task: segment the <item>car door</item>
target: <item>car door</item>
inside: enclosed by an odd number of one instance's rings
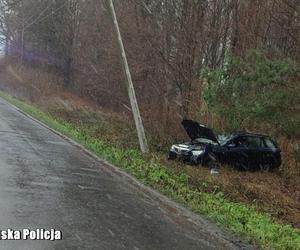
[[[280,151],[277,146],[271,139],[267,138],[263,138],[264,144],[264,146],[262,152],[262,156],[261,167],[265,170],[270,170],[276,167],[280,167],[279,166],[281,163]]]
[[[227,163],[234,166],[239,169],[244,170],[248,170],[249,168],[249,149],[247,145],[247,143],[246,136],[238,136],[234,138],[229,142],[228,141],[227,148],[228,150],[226,156]]]
[[[263,160],[264,154],[265,152],[264,143],[261,137],[257,136],[248,136],[247,139],[248,152],[249,160],[249,167],[251,170],[255,170],[259,169]]]

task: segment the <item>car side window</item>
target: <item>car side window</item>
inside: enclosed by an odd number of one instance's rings
[[[234,139],[233,142],[236,146],[237,147],[247,147],[247,142],[246,137],[238,137]]]
[[[267,138],[264,138],[265,143],[266,147],[270,149],[275,150],[277,149],[276,145],[272,142],[273,141]]]
[[[259,148],[264,147],[264,145],[263,140],[259,137],[247,137],[248,147],[251,148]]]

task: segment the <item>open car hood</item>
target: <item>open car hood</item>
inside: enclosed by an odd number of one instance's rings
[[[219,143],[216,137],[212,131],[212,130],[203,125],[191,120],[184,120],[183,119],[182,124],[191,140],[194,140],[200,138],[207,139],[219,144]]]

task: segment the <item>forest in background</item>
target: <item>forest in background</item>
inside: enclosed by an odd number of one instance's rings
[[[300,197],[299,183],[300,169],[300,73],[300,2],[296,0],[185,0],[115,0],[114,2],[139,104],[147,135],[154,151],[166,151],[171,142],[185,138],[179,122],[184,118],[192,118],[206,124],[219,132],[248,131],[269,134],[278,140],[283,151],[284,163],[278,176],[272,176],[274,183],[263,174],[253,177],[269,186],[270,191],[278,185],[281,189],[276,191],[279,200],[277,205],[285,202],[292,207],[287,221],[300,225],[299,211]],[[112,22],[105,1],[83,0],[2,0],[0,4],[0,41],[5,55],[1,62],[1,88],[19,97],[41,105],[49,106],[59,98],[65,109],[69,110],[64,100],[71,99],[79,106],[90,105],[117,116],[119,121],[131,121],[131,112]],[[249,176],[239,178],[236,173],[223,173],[226,179],[221,183],[230,191],[242,187],[244,181],[252,182]],[[252,183],[255,188],[247,190],[249,197],[242,197],[233,193],[231,198],[235,200],[250,201],[254,197],[272,203],[265,197],[271,196],[256,183]],[[76,109],[72,113],[60,110],[62,116],[82,122],[91,122]],[[123,133],[127,133],[136,139],[132,133],[119,129],[120,135],[107,132],[111,138],[118,137],[129,140]]]
[[[191,1],[169,0],[129,0],[115,2],[125,46],[143,118],[151,129],[160,136],[174,136],[174,130],[182,117],[192,117],[220,129],[234,130],[255,129],[290,136],[299,136],[299,60],[300,33],[299,0],[269,0],[265,1],[229,0],[205,0]],[[42,1],[24,0],[1,0],[1,21],[2,44],[5,48],[5,53],[21,65],[25,64],[58,76],[57,82],[51,83],[73,91],[96,102],[101,106],[119,112],[127,112],[129,105],[111,19],[105,1],[61,0]]]

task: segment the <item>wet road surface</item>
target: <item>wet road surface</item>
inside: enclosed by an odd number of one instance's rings
[[[246,246],[238,242],[234,242],[227,236],[210,224],[152,191],[139,185],[127,176],[117,171],[113,168],[89,155],[81,149],[20,112],[0,99],[0,230],[12,229],[19,230],[26,228],[33,229],[52,229],[61,230],[64,239],[60,241],[8,241],[0,240],[0,249],[137,249],[238,249]]]

